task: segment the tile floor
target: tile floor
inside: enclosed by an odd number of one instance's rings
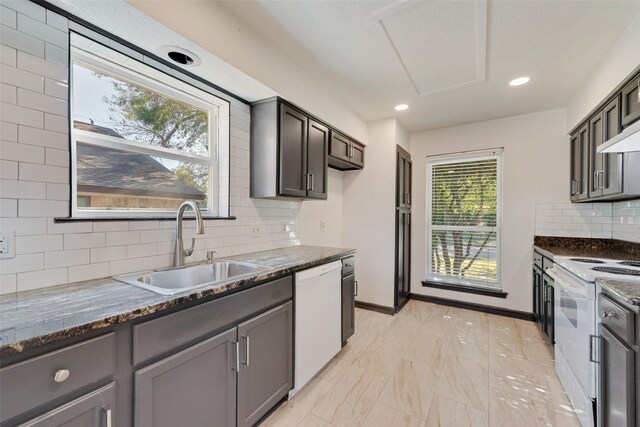
[[[418,301],[410,301],[398,315],[392,316],[356,309],[356,333],[331,363],[299,394],[276,410],[262,425],[282,427],[295,426],[369,426],[392,427],[410,426],[421,427],[441,426],[446,427],[482,426],[507,427],[549,426],[580,427],[556,375],[551,352],[544,342],[534,323],[472,311],[436,305]]]

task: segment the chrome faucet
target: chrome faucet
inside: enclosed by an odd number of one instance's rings
[[[190,200],[187,200],[182,203],[177,212],[176,225],[176,239],[172,263],[172,267],[182,267],[185,263],[185,257],[193,254],[195,243],[195,238],[192,238],[191,248],[187,249],[184,249],[182,235],[182,223],[185,210],[189,207],[194,211],[196,218],[196,234],[200,235],[204,234],[204,226],[201,213],[195,202]]]

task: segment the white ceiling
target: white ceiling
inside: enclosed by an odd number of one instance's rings
[[[410,1],[238,1],[224,1],[225,7],[260,33],[306,72],[332,89],[349,106],[368,121],[395,116],[411,132],[566,106],[573,95],[619,37],[640,9],[640,1],[444,1],[440,2]],[[529,84],[515,88],[508,86],[509,80],[524,75],[532,77]],[[397,114],[392,106],[407,102],[412,108]],[[182,29],[181,33],[188,36],[189,29]]]

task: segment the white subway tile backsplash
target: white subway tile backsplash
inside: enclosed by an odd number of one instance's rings
[[[44,40],[36,38],[31,35],[24,33],[10,27],[1,24],[0,33],[0,39],[4,45],[11,47],[17,50],[27,52],[44,58],[44,50],[45,44]]]
[[[62,31],[45,23],[22,14],[18,14],[17,25],[19,31],[35,37],[40,40],[49,42],[59,47],[66,48],[68,45],[68,31]]]
[[[68,270],[68,282],[74,282],[95,279],[101,278],[109,276],[109,263],[98,263],[96,264],[90,264],[86,265],[69,267]]]
[[[62,17],[26,0],[22,0],[6,6],[17,12],[15,19],[18,30],[11,28],[12,12],[5,20],[0,41],[1,70],[0,75],[3,91],[1,140],[6,142],[0,152],[2,159],[2,179],[0,183],[0,229],[16,230],[20,252],[39,251],[32,253],[20,253],[15,259],[0,259],[0,293],[10,292],[169,266],[174,248],[175,221],[138,220],[132,221],[54,222],[53,218],[69,216],[69,133],[67,112],[68,98],[68,73],[67,28],[76,26]],[[230,196],[229,212],[238,218],[232,221],[205,221],[206,235],[196,237],[196,249],[189,261],[204,260],[207,250],[216,249],[217,257],[299,244],[295,230],[300,202],[254,200],[249,198],[249,148],[250,110],[248,105],[231,99],[231,108],[222,108],[219,115],[224,119],[230,115],[230,125],[223,126],[220,136],[229,135],[230,145],[222,157],[231,161],[221,164],[221,170],[229,172],[230,178],[222,179],[219,186],[222,193]],[[185,247],[195,233],[195,222],[190,219],[184,223]],[[252,229],[255,224],[261,227],[260,235],[255,235]],[[105,44],[110,42],[96,33],[95,37]],[[290,231],[282,232],[282,224],[287,224]]]
[[[22,162],[21,167],[25,164],[32,163],[43,165],[45,161],[45,153],[44,148],[31,145],[2,141],[0,143],[0,159],[18,162]],[[37,179],[34,181],[42,181],[41,179]]]
[[[0,24],[7,26],[16,30],[17,26],[17,12],[2,5],[0,5]]]
[[[38,111],[25,107],[2,102],[0,106],[2,113],[2,120],[12,123],[34,127],[38,127],[42,128],[44,125],[44,112]]]
[[[536,208],[536,235],[602,238],[612,238],[636,242],[640,242],[640,200],[633,200],[610,203],[588,203],[582,204],[560,203],[537,203]]]
[[[17,274],[17,291],[19,292],[36,289],[49,286],[54,286],[67,283],[67,268],[58,268],[56,269],[51,269],[35,271]]]
[[[61,150],[69,150],[69,137],[67,133],[63,133],[47,130],[24,126],[18,126],[17,131],[18,142],[26,144]]]
[[[17,65],[20,69],[60,82],[68,82],[68,67],[52,61],[23,52],[19,51],[17,53]],[[66,50],[64,50],[66,56]]]
[[[3,275],[32,271],[42,270],[44,267],[44,253],[35,253],[33,254],[27,254],[17,255],[13,258],[2,259],[2,264],[0,270]]]
[[[45,255],[44,265],[46,269],[65,267],[89,264],[90,262],[90,249],[79,249],[77,250],[58,251],[52,252],[46,252]]]
[[[18,180],[18,162],[5,160],[0,160],[0,179]],[[1,158],[1,152],[0,155]]]
[[[2,179],[0,182],[0,195],[4,198],[27,199],[46,199],[46,183],[12,180]]]
[[[126,246],[111,246],[113,247],[94,248],[90,250],[90,259],[91,263],[98,263],[117,260],[126,259],[127,255],[127,251]]]
[[[15,246],[16,254],[23,254],[54,251],[59,251],[63,249],[63,235],[35,235],[33,236],[17,236],[16,239]]]
[[[19,167],[19,179],[26,181],[39,181],[64,184],[69,184],[69,170],[65,167],[52,166],[22,162]],[[40,147],[34,147],[40,149]]]

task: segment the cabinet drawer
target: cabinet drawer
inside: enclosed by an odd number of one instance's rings
[[[19,363],[0,369],[0,421],[5,421],[36,407],[105,378],[110,377],[114,374],[114,360],[115,348],[114,333],[106,335]],[[60,382],[56,382],[55,377],[61,380],[63,370],[69,370],[68,377]]]
[[[290,275],[282,278],[212,301],[133,326],[133,361],[136,365],[155,356],[163,354],[197,339],[227,327],[242,319],[286,301],[292,299],[292,279]]]
[[[551,259],[544,257],[542,259],[542,270],[545,271],[553,267],[554,265],[554,263]]]
[[[533,256],[533,264],[537,266],[538,268],[542,269],[542,264],[543,256],[539,253],[534,251]]]
[[[342,277],[345,277],[354,274],[355,268],[355,258],[354,256],[350,256],[342,259]]]
[[[617,303],[607,296],[601,293],[598,297],[598,314],[603,324],[605,325],[620,338],[628,344],[633,345],[635,341],[634,313]]]

